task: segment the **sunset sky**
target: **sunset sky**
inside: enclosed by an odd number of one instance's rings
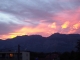
[[[27,35],[31,35],[35,34],[45,36],[43,37],[47,37],[57,32],[64,34],[80,34],[80,0],[0,0],[0,39],[14,38],[14,37],[18,36]]]

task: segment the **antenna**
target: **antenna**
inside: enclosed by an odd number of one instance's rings
[[[20,60],[20,45],[18,45],[18,60]]]

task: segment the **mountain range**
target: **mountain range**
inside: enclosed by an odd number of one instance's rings
[[[14,37],[16,38],[8,39],[4,40],[0,39],[0,51],[9,51],[7,50],[17,51],[18,44],[19,46],[20,44],[20,50],[22,51],[26,50],[26,51],[41,52],[62,52],[69,51],[69,52],[73,50],[76,51],[76,48],[75,48],[77,44],[77,42],[80,38],[80,34],[64,34],[56,33],[54,34],[50,35],[52,36],[47,37],[43,37],[40,35],[33,35],[27,36],[29,35],[20,36]]]

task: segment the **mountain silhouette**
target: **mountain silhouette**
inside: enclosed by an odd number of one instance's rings
[[[0,40],[0,51],[9,51],[7,50],[17,51],[17,47],[19,43],[21,51],[27,50],[26,51],[41,52],[62,52],[75,50],[74,51],[77,49],[75,47],[78,39],[80,39],[80,34],[62,34],[56,33],[54,34],[50,35],[52,36],[47,37],[43,37],[39,35],[32,35],[28,36],[26,35],[22,36],[18,36],[12,39]]]

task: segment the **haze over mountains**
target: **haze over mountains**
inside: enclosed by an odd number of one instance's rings
[[[22,36],[18,36],[12,39],[2,40],[0,40],[0,50],[4,51],[11,50],[16,51],[17,49],[18,44],[22,47],[20,47],[22,52],[24,50],[38,52],[54,52],[54,51],[58,52],[62,52],[76,50],[75,45],[76,47],[77,41],[78,40],[80,39],[80,34],[62,34],[56,33],[54,34],[50,35],[52,36],[47,37],[43,37],[39,35],[35,35],[27,36],[28,35]]]

